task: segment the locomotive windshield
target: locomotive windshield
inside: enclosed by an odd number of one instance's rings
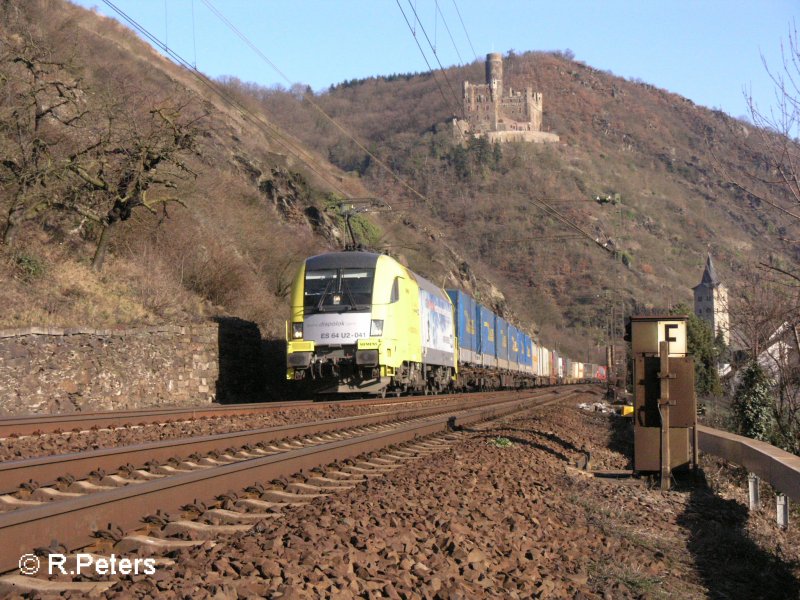
[[[305,275],[304,300],[304,313],[356,311],[370,310],[371,306],[374,275],[375,269],[347,268],[339,269],[324,269],[307,271]]]

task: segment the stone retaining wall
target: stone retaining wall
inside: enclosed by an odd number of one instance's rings
[[[215,401],[231,401],[243,398],[254,400],[263,387],[263,370],[259,330],[254,324],[234,319],[220,319],[216,321],[182,326],[173,325],[117,330],[32,328],[0,331],[0,415],[131,409],[159,406],[205,404]]]

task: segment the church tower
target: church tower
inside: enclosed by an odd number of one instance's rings
[[[695,314],[709,324],[715,336],[721,334],[726,345],[730,345],[730,330],[728,310],[728,296],[727,289],[721,282],[717,274],[710,254],[709,253],[701,282],[693,288],[694,294],[694,306]]]

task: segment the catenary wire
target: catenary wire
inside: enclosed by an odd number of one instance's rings
[[[454,99],[456,108],[457,106],[461,110],[455,110],[456,114],[463,111],[463,106],[459,107],[459,99],[438,56],[435,46],[431,41],[424,26],[419,18],[416,10],[409,0],[409,5],[413,12],[415,18],[419,24],[425,38],[432,51],[438,65],[448,87]]]
[[[328,114],[307,94],[303,98],[338,129],[352,141],[366,154],[385,170],[401,185],[414,195],[427,204],[430,203],[427,197],[418,191],[393,170],[388,164],[372,152],[352,134]],[[254,43],[217,9],[210,0],[203,0],[203,3],[247,45],[279,74],[290,85],[294,84]]]
[[[479,60],[471,41],[471,39],[465,25],[459,9],[457,5],[456,0],[453,0],[453,4],[455,8],[463,29],[464,31],[471,49],[472,49],[476,61]]]
[[[157,47],[161,49],[180,65],[188,70],[197,77],[199,81],[235,109],[241,112],[243,117],[248,117],[279,145],[300,160],[312,171],[319,176],[334,189],[345,197],[349,197],[348,193],[341,188],[326,174],[316,168],[310,155],[303,149],[293,143],[278,128],[250,110],[224,91],[218,84],[214,82],[194,67],[178,53],[170,49],[153,34],[109,0],[102,1],[132,26],[137,31]]]
[[[437,0],[436,3],[436,9],[441,17],[446,30],[450,40],[458,57],[460,66],[464,66],[464,63],[455,41],[443,13],[442,12]]]
[[[417,37],[414,29],[401,5],[399,0],[396,0],[397,5],[400,10],[416,44],[421,53],[443,99],[446,107],[449,103],[439,81],[436,77],[435,72],[430,63]],[[455,123],[460,135],[463,140],[465,134],[456,118]]]

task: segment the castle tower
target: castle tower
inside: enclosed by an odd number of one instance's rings
[[[487,53],[485,66],[486,72],[486,83],[490,86],[493,96],[499,99],[503,93],[503,66],[501,53]]]
[[[542,97],[542,93],[538,92],[534,93],[531,90],[529,104],[529,120],[534,131],[540,131],[542,127],[543,104]]]
[[[726,344],[730,345],[730,329],[728,309],[728,295],[726,287],[722,284],[717,274],[710,254],[709,253],[701,282],[693,288],[695,314],[709,324],[715,336],[721,334]]]
[[[486,82],[489,87],[491,101],[492,105],[491,110],[491,122],[490,126],[492,130],[497,130],[500,119],[500,107],[503,96],[503,74],[502,53],[488,53],[486,59]]]

